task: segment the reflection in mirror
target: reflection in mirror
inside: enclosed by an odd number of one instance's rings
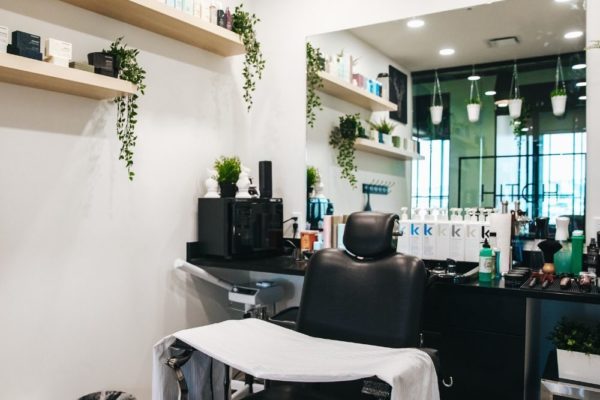
[[[366,208],[399,213],[403,207],[413,209],[499,207],[502,201],[518,202],[531,218],[549,216],[552,224],[558,215],[572,216],[573,227],[583,228],[585,209],[586,75],[585,62],[585,11],[581,0],[562,3],[550,0],[505,1],[315,36],[306,39],[323,55],[322,87],[316,89],[323,108],[315,110],[315,127],[307,127],[307,163],[319,169],[323,195],[332,201],[335,214],[345,214]],[[342,176],[338,149],[330,147],[330,134],[344,115],[358,115],[367,137],[356,139],[354,146],[356,189]],[[352,90],[362,93],[371,91],[383,101],[392,103],[394,110],[360,101]],[[364,194],[362,184],[392,185],[389,195]],[[392,139],[380,134],[382,129],[377,123],[387,120],[393,124]],[[443,109],[440,123],[433,124],[432,105]],[[413,143],[421,156],[413,155]],[[368,121],[376,122],[374,130]],[[435,87],[440,89],[434,98]]]

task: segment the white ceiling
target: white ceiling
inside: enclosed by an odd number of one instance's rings
[[[564,33],[575,30],[585,31],[585,14],[583,0],[572,0],[566,3],[559,3],[553,0],[505,0],[500,2],[459,10],[422,16],[426,26],[419,28],[408,28],[404,20],[351,29],[352,33],[412,72],[417,71],[524,58],[580,51],[585,47],[585,37],[568,40],[563,37]],[[486,40],[507,36],[517,36],[520,41],[518,45],[502,48],[490,48]],[[457,52],[451,56],[440,56],[439,50],[446,47],[454,48]]]

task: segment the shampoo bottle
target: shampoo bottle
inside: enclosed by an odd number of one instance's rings
[[[495,267],[493,264],[493,254],[487,239],[486,239],[480,252],[479,257],[479,282],[490,282],[494,277]]]
[[[398,237],[397,248],[397,252],[404,254],[409,254],[409,235],[410,225],[411,221],[410,221],[407,213],[408,209],[407,207],[401,207],[401,215],[399,223],[399,230],[400,236]]]

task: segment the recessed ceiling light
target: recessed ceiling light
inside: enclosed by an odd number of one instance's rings
[[[555,2],[560,3],[566,3],[572,1],[570,0],[555,0]]]
[[[577,38],[582,37],[584,33],[581,31],[571,31],[564,34],[564,36],[565,39],[573,39]]]
[[[445,56],[453,55],[455,52],[455,50],[451,48],[444,48],[439,51],[439,54]]]
[[[508,100],[500,100],[495,102],[495,103],[498,107],[505,108],[503,107],[508,107],[509,103]]]
[[[578,82],[576,83],[576,87],[585,87],[587,86],[587,82],[585,81],[581,81],[583,82]]]
[[[472,75],[467,78],[470,81],[477,81],[481,79],[482,78],[478,75]]]
[[[484,94],[487,96],[492,96],[496,95],[496,91],[492,90],[488,91],[487,90]]]
[[[586,64],[576,64],[572,66],[572,69],[575,70],[584,69],[586,68]]]
[[[578,99],[581,100],[587,100],[587,96],[585,95],[581,96],[580,95]]]
[[[529,130],[529,128],[527,127],[525,127],[520,130],[523,132],[528,132]]]
[[[407,26],[411,28],[419,28],[424,26],[425,24],[424,20],[420,19],[412,19],[407,22]]]

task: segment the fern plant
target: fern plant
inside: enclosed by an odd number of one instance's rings
[[[232,31],[239,34],[245,48],[245,59],[242,73],[244,80],[243,88],[244,92],[243,97],[247,105],[247,110],[250,111],[253,103],[252,95],[256,88],[256,80],[262,79],[262,74],[265,67],[265,60],[261,50],[261,45],[257,38],[255,27],[260,20],[255,14],[251,14],[243,9],[243,3],[235,8],[232,18]]]
[[[129,179],[133,180],[135,174],[133,170],[134,161],[133,163],[134,150],[137,140],[135,129],[137,123],[138,109],[137,101],[140,95],[144,95],[146,86],[144,83],[146,72],[138,63],[137,58],[140,50],[128,48],[126,44],[123,44],[123,37],[120,37],[113,42],[108,50],[104,50],[104,52],[113,56],[115,60],[118,70],[118,77],[131,83],[137,85],[137,93],[125,96],[116,97],[114,101],[117,105],[117,132],[118,138],[121,143],[121,147],[119,155],[119,159],[125,162]]]
[[[307,123],[312,129],[316,120],[316,116],[315,109],[322,110],[322,102],[316,91],[323,87],[322,79],[320,78],[319,73],[325,69],[325,60],[319,48],[313,47],[310,42],[306,42],[307,84],[307,96],[306,111]]]

